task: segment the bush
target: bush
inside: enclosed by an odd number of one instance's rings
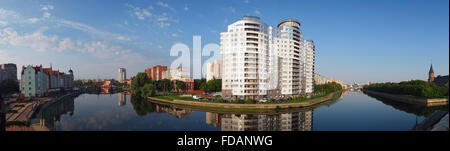
[[[253,99],[249,98],[245,101],[245,104],[254,104],[255,103]]]
[[[238,98],[232,102],[238,104],[242,104],[245,103],[241,100],[240,99],[240,98]]]
[[[223,97],[222,99],[221,97],[217,99],[217,102],[220,103],[225,103],[223,99]]]

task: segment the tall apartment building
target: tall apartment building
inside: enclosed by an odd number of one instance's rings
[[[157,65],[145,70],[145,74],[146,73],[148,77],[152,78],[152,80],[156,80],[156,81],[164,79],[163,78],[163,72],[166,71],[167,71],[167,66],[165,66]]]
[[[275,28],[267,25],[260,21],[261,18],[245,16],[242,20],[236,21],[228,26],[228,31],[221,33],[220,47],[222,55],[223,61],[222,90],[222,97],[228,100],[240,98],[241,99],[253,98],[259,100],[264,98],[277,100],[300,95],[306,96],[311,94],[313,90],[314,56],[314,43],[311,41],[303,40],[299,22],[294,20],[286,20],[282,22]]]
[[[9,80],[13,80],[17,81],[17,68],[16,64],[9,63],[7,64],[1,64],[0,67],[0,84],[2,81]]]
[[[221,79],[222,78],[223,64],[221,60],[214,60],[216,61],[206,63],[206,80],[208,81],[213,79],[213,78],[217,79]]]
[[[118,81],[121,81],[119,82],[124,81],[126,80],[126,69],[124,68],[119,68],[118,71]]]

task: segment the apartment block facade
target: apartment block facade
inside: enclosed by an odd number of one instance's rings
[[[238,99],[272,99],[276,100],[299,96],[307,96],[313,93],[313,85],[314,61],[315,50],[313,41],[303,40],[299,22],[294,20],[286,20],[282,22],[275,28],[264,23],[257,17],[244,16],[242,20],[236,21],[228,26],[228,31],[221,33],[220,45],[223,61],[222,90],[222,97],[228,100]]]
[[[55,92],[59,92],[65,90],[73,90],[73,82],[74,80],[73,71],[70,69],[68,73],[59,72],[59,70],[52,70],[52,68],[43,68],[42,65],[36,66],[28,65],[27,67],[23,66],[21,74],[20,88],[21,94],[25,97],[42,97]]]
[[[153,78],[151,79],[157,81],[159,80],[162,80],[163,78],[163,72],[166,71],[167,71],[167,66],[165,66],[157,65],[145,70],[145,72],[149,78]]]

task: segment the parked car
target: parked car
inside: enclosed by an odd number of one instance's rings
[[[197,95],[194,95],[193,98],[196,99],[202,99],[202,97]]]

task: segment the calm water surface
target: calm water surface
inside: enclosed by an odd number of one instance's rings
[[[77,131],[82,130],[95,131],[99,130],[126,131],[130,130],[137,131],[158,131],[162,130],[191,131],[199,130],[200,131],[239,131],[243,130],[258,131],[275,131],[279,130],[298,131],[329,131],[352,130],[410,130],[416,122],[421,122],[425,117],[430,115],[433,111],[441,109],[448,110],[448,107],[419,107],[405,104],[401,104],[387,100],[377,99],[360,92],[346,92],[338,99],[327,102],[310,108],[296,109],[293,111],[281,111],[277,113],[263,113],[259,114],[239,113],[226,113],[208,112],[185,108],[178,108],[168,105],[157,104],[143,100],[139,100],[123,93],[113,94],[83,94],[74,98],[68,98],[52,105],[42,110],[42,114],[38,115],[32,122],[56,131]]]

